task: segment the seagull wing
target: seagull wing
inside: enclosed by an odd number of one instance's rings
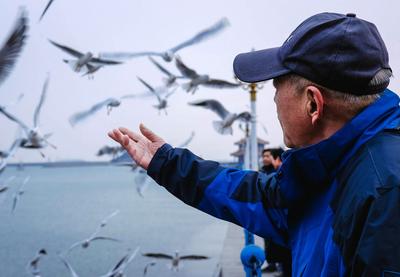
[[[195,36],[188,40],[170,49],[173,53],[174,53],[181,49],[185,47],[187,47],[200,42],[214,35],[215,35],[221,31],[230,24],[229,23],[227,19],[228,18],[223,18],[210,27],[201,31],[195,35]]]
[[[124,63],[121,61],[117,61],[105,59],[99,58],[92,58],[91,60],[90,58],[90,63],[91,63],[95,65],[116,65]]]
[[[149,60],[161,71],[165,74],[170,77],[175,75],[173,74],[160,64],[150,56],[149,55]]]
[[[60,255],[59,256],[59,257],[63,263],[68,269],[70,273],[71,276],[74,277],[79,277],[77,273],[74,270],[68,261]]]
[[[151,91],[154,92],[155,90],[154,88],[142,79],[141,78],[137,76],[137,79],[145,86]]]
[[[67,254],[73,249],[81,245],[86,241],[84,239],[83,241],[79,241],[72,244],[65,252],[65,254]]]
[[[84,55],[84,54],[78,51],[71,48],[57,43],[51,40],[48,41],[53,44],[55,46],[69,54],[79,59],[80,58]]]
[[[39,117],[41,109],[42,106],[45,100],[47,92],[48,85],[49,79],[49,77],[47,77],[43,86],[41,97],[39,102],[35,110],[34,117],[34,128],[38,127],[39,123]]]
[[[185,256],[181,256],[180,259],[183,260],[196,260],[209,259],[209,257],[208,256],[196,255],[183,255]]]
[[[178,69],[183,76],[187,78],[193,79],[199,76],[195,70],[191,69],[185,65],[179,57],[176,57],[175,60],[176,65]]]
[[[20,120],[18,118],[11,114],[2,107],[0,105],[0,112],[4,114],[6,117],[20,125],[24,130],[28,134],[31,129]]]
[[[141,255],[148,257],[156,258],[161,259],[171,259],[172,261],[173,257],[173,256],[167,254],[161,253],[144,253]]]
[[[229,114],[229,113],[219,101],[210,99],[212,100],[202,100],[191,102],[189,102],[189,105],[204,107],[204,108],[209,109],[216,113],[223,119],[225,119]]]
[[[145,56],[162,56],[162,53],[158,52],[150,51],[145,51],[141,52],[103,52],[98,55],[102,58],[109,59],[128,59]]]
[[[243,112],[239,114],[236,117],[236,119],[240,120],[244,122],[248,122],[250,121],[252,116],[251,115],[249,112]]]
[[[90,241],[101,240],[106,240],[118,242],[120,242],[122,241],[111,237],[99,236],[97,236],[92,238],[91,237]]]
[[[49,0],[49,1],[42,13],[39,20],[40,22],[44,16],[49,8],[53,2],[55,0]]]
[[[229,82],[224,80],[215,79],[211,79],[206,82],[202,84],[205,86],[217,88],[236,88],[240,86],[240,84],[236,83]]]
[[[14,28],[11,34],[8,38],[3,46],[0,50],[0,83],[8,76],[15,64],[17,59],[21,52],[26,40],[28,27],[27,23],[28,19],[27,18],[26,11],[22,9],[22,11],[18,18]]]
[[[98,111],[111,102],[115,100],[114,98],[109,98],[96,104],[89,109],[85,111],[79,112],[72,115],[69,120],[72,126],[85,119]]]
[[[195,133],[196,132],[192,131],[190,137],[184,142],[177,147],[179,148],[183,148],[185,147],[191,142],[195,135]]]

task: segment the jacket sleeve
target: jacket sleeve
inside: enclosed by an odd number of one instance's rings
[[[165,143],[155,154],[148,167],[148,175],[175,196],[187,204],[218,218],[237,224],[262,237],[271,239],[280,245],[287,246],[287,217],[279,191],[279,187],[274,174],[268,175],[256,172],[222,167],[219,163],[202,159],[186,149],[174,148]]]

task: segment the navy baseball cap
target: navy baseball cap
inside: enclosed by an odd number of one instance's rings
[[[261,50],[237,55],[234,61],[234,71],[239,80],[250,83],[268,80],[291,73],[299,75],[315,83],[334,90],[359,95],[372,94],[381,92],[388,86],[389,82],[371,88],[368,84],[378,71],[382,69],[391,69],[388,63],[389,61],[387,49],[375,25],[367,21],[357,18],[355,14],[320,13],[310,17],[300,24],[290,35],[280,47]]]

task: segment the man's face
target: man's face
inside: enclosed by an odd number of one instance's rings
[[[262,156],[262,161],[264,166],[270,166],[272,163],[272,158],[273,158],[270,151],[265,151]]]
[[[306,104],[306,96],[304,92],[303,94],[295,92],[295,87],[287,80],[278,81],[274,81],[274,85],[276,89],[274,100],[277,110],[278,119],[282,128],[284,139],[284,143],[290,148],[296,148],[304,146],[308,144],[310,136],[312,132],[312,127],[310,119],[307,115]]]

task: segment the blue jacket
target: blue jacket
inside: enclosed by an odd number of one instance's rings
[[[163,145],[154,156],[148,168],[148,174],[158,183],[184,202],[211,215],[237,224],[262,237],[271,239],[275,242],[291,249],[292,255],[292,276],[400,276],[400,130],[400,118],[399,97],[387,89],[379,99],[369,106],[328,139],[308,147],[284,152],[282,165],[276,174],[266,175],[258,172],[224,168],[216,162],[204,160],[185,149],[173,148],[167,144]]]

